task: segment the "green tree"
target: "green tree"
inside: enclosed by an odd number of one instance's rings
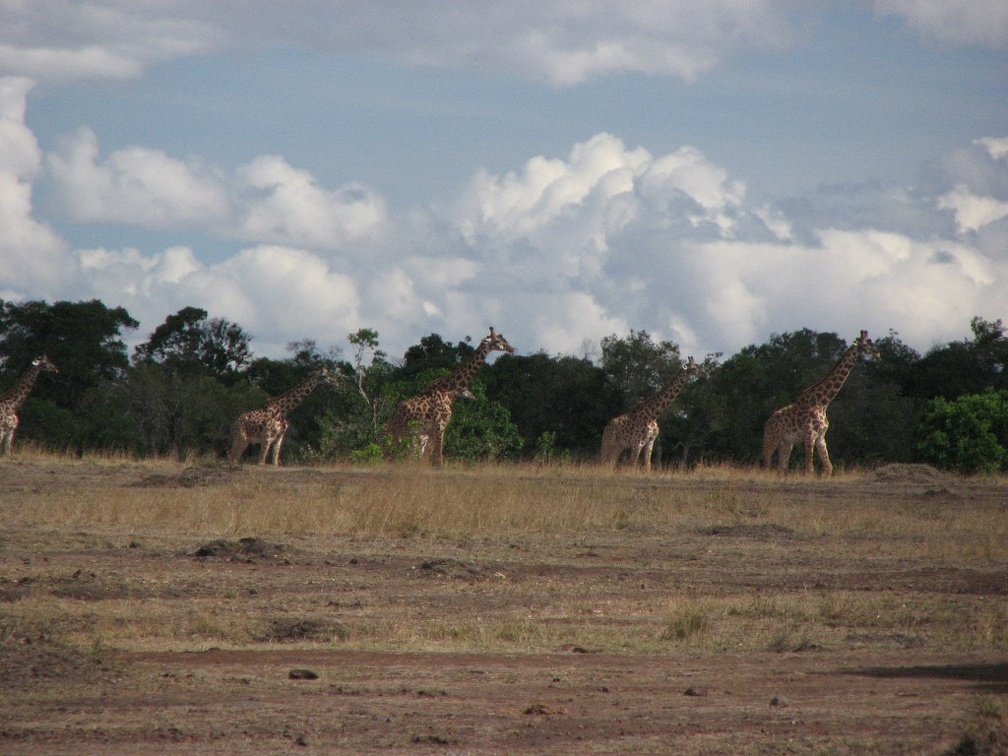
[[[549,438],[553,449],[578,458],[593,458],[598,454],[602,432],[609,419],[620,412],[622,394],[602,370],[588,359],[565,356],[551,357],[542,352],[530,355],[512,355],[498,360],[481,372],[481,380],[485,383],[487,396],[505,407],[523,439],[523,449],[530,455],[534,454],[540,439]]]
[[[629,337],[621,338],[614,334],[603,339],[601,343],[601,368],[624,396],[624,409],[628,410],[655,394],[676,377],[682,362],[678,345],[668,341],[654,342],[648,332],[631,330]]]
[[[989,321],[975,316],[971,321],[972,339],[953,342],[931,350],[915,364],[905,383],[905,393],[919,401],[926,401],[934,397],[953,399],[961,395],[979,393],[990,387],[997,389],[1008,389],[1008,336],[1001,320]]]
[[[122,308],[109,309],[98,300],[76,303],[61,301],[51,304],[41,301],[31,301],[20,304],[0,300],[0,356],[3,360],[8,386],[37,355],[46,354],[60,370],[54,381],[40,381],[29,401],[49,401],[61,408],[75,410],[86,392],[102,380],[120,377],[129,366],[122,331],[137,328],[139,324]]]
[[[385,419],[398,401],[398,396],[388,391],[386,386],[393,369],[380,345],[378,332],[370,328],[363,328],[347,336],[353,350],[350,364],[346,365],[352,390],[345,392],[339,405],[328,411],[320,419],[320,448],[323,455],[329,457],[348,457],[353,454],[376,449],[379,432]]]
[[[422,391],[430,381],[454,370],[471,357],[475,350],[468,342],[472,340],[468,336],[466,341],[455,344],[444,341],[440,335],[433,333],[422,338],[419,344],[409,347],[405,353],[402,366],[396,372],[397,380],[414,383],[416,391]]]
[[[234,382],[251,363],[250,337],[237,325],[220,318],[209,318],[206,310],[193,307],[184,307],[176,313],[167,317],[164,323],[158,326],[147,341],[137,346],[134,353],[134,363],[158,363],[176,372],[194,375],[202,374],[211,376],[228,383]]]
[[[918,450],[922,460],[943,468],[966,473],[994,473],[1008,470],[1008,391],[989,388],[982,393],[961,396],[953,400],[937,397],[929,401],[919,432]]]
[[[454,402],[452,419],[446,432],[445,447],[447,457],[469,461],[486,460],[500,460],[519,456],[523,446],[523,440],[505,407],[498,402],[487,399],[484,385],[476,379],[469,387],[475,399],[460,399]]]
[[[264,393],[247,383],[226,386],[212,376],[177,372],[155,362],[136,365],[121,380],[106,383],[91,394],[85,408],[92,427],[89,437],[96,447],[156,456],[182,457],[189,453],[220,455],[227,449],[232,420],[241,412],[266,400]]]

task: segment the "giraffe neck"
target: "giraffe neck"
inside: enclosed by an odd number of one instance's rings
[[[640,404],[633,414],[650,420],[658,418],[668,407],[680,392],[688,377],[689,372],[682,369],[675,379],[658,393]]]
[[[0,400],[4,405],[17,411],[31,392],[38,377],[41,371],[41,367],[33,365],[24,372],[16,384],[1,397]]]
[[[845,383],[853,368],[858,354],[858,344],[854,344],[846,350],[834,368],[820,381],[802,392],[801,399],[805,404],[814,405],[827,405],[839,392]]]
[[[485,363],[486,359],[492,348],[490,340],[484,340],[478,346],[474,354],[461,366],[451,373],[435,380],[430,386],[428,390],[444,392],[461,392],[465,390],[475,375]]]
[[[290,390],[280,395],[269,400],[266,404],[266,408],[284,414],[292,410],[302,403],[305,398],[317,387],[321,380],[320,375],[312,375],[301,384]]]

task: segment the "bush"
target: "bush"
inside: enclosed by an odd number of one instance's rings
[[[920,428],[917,449],[923,461],[945,469],[955,470],[964,473],[995,473],[1008,470],[1008,392],[988,389],[981,394],[965,395],[951,401],[940,397],[932,400],[927,406]]]

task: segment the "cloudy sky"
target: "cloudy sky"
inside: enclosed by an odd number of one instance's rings
[[[371,326],[393,356],[433,331],[450,341],[482,336],[492,324],[521,352],[584,355],[606,335],[643,329],[691,354],[724,353],[800,328],[836,332],[849,341],[863,328],[880,337],[891,329],[917,350],[968,337],[971,316],[1008,319],[1008,3],[1004,0],[494,0],[215,0],[0,0],[0,299],[99,300],[126,308],[142,325],[129,341],[141,341],[170,314],[193,305],[243,326],[257,355],[284,357],[287,342],[306,339],[345,350],[347,333]]]

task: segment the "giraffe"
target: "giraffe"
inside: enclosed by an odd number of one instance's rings
[[[409,439],[411,449],[417,456],[422,457],[434,448],[430,446],[430,439],[439,434],[441,425],[446,428],[452,414],[452,406],[456,398],[474,399],[473,394],[467,388],[457,391],[429,391],[402,401],[386,424],[383,434],[387,452],[392,453],[404,440]]]
[[[832,475],[833,466],[830,460],[825,439],[825,435],[829,427],[827,412],[828,405],[841,389],[858,359],[862,357],[880,358],[879,352],[869,337],[867,331],[862,330],[858,338],[843,354],[838,362],[824,378],[801,393],[796,401],[776,410],[767,421],[764,428],[762,465],[769,468],[774,452],[778,454],[778,467],[781,472],[786,472],[793,445],[800,440],[805,444],[805,472],[810,475],[814,469],[814,451],[818,451],[825,475]]]
[[[603,433],[600,460],[602,464],[615,465],[624,449],[629,448],[631,453],[630,464],[636,465],[643,452],[645,470],[651,470],[653,448],[660,431],[657,420],[679,394],[689,377],[700,370],[700,366],[690,356],[673,380],[654,396],[642,402],[631,412],[613,418],[606,426]]]
[[[16,384],[0,397],[0,445],[2,445],[2,453],[10,454],[15,433],[19,425],[18,411],[32,390],[39,375],[42,371],[58,373],[56,366],[44,354],[33,360],[31,365],[21,376]]]
[[[491,325],[488,336],[483,338],[472,356],[454,371],[433,381],[423,393],[400,403],[386,425],[382,435],[387,455],[393,450],[395,443],[416,432],[416,428],[419,423],[419,432],[414,440],[414,448],[418,448],[422,457],[428,451],[432,465],[441,466],[443,462],[443,447],[445,431],[451,419],[454,399],[459,396],[471,398],[468,388],[470,382],[482,366],[491,352],[498,351],[513,354],[514,350],[503,335],[497,333]]]
[[[233,424],[231,436],[231,447],[227,457],[231,463],[238,463],[248,446],[252,444],[259,444],[261,448],[259,464],[265,465],[267,456],[272,448],[272,464],[279,467],[280,452],[289,424],[285,415],[295,408],[323,382],[335,387],[341,378],[324,366],[313,373],[303,382],[294,388],[267,401],[263,407],[246,413],[238,417]]]

